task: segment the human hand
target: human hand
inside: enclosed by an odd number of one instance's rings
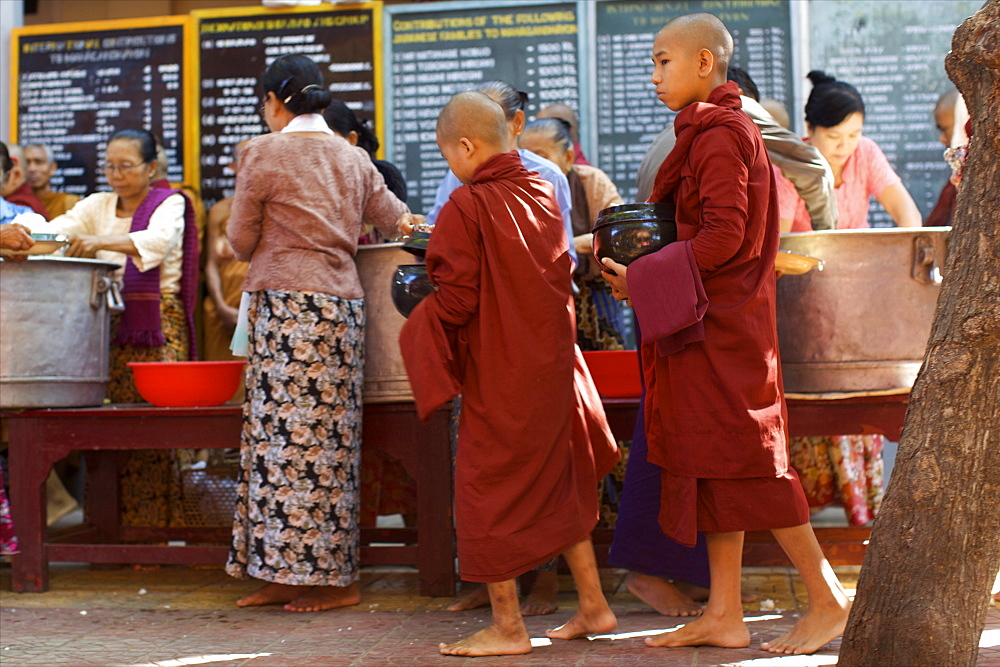
[[[223,323],[230,331],[235,330],[238,319],[238,309],[227,304],[223,303],[224,304],[217,304],[217,312],[220,319]]]
[[[407,237],[420,225],[424,225],[427,218],[423,215],[408,213],[404,213],[397,219],[397,228],[400,236]]]
[[[18,251],[25,251],[31,248],[35,244],[28,229],[17,223],[8,223],[10,224],[0,225],[0,248]],[[27,260],[27,255],[10,255],[5,258],[10,261],[21,262]]]
[[[65,253],[67,257],[87,257],[92,258],[96,256],[96,252],[101,249],[100,237],[93,235],[78,235],[74,234],[69,236],[70,244]]]
[[[10,224],[0,225],[0,248],[21,251],[30,249],[34,242],[28,229],[17,223],[8,223]]]
[[[591,255],[593,252],[593,233],[585,233],[577,236],[573,238],[575,250],[578,255]]]
[[[630,303],[630,298],[628,286],[626,278],[627,270],[626,266],[606,257],[602,261],[602,275],[612,288],[612,296],[617,300],[624,300]]]

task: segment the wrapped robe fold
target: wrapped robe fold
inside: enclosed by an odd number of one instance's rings
[[[572,267],[560,213],[550,184],[523,167],[516,151],[491,157],[475,173],[471,184],[455,190],[439,216],[426,253],[429,274],[438,289],[414,309],[399,338],[419,414],[424,418],[459,392],[464,396],[456,459],[455,506],[460,574],[467,581],[488,582],[508,580],[529,570],[589,536],[598,519],[597,482],[620,458],[601,404],[576,343],[571,277]]]

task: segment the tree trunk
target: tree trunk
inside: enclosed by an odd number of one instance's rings
[[[913,389],[895,468],[860,574],[858,592],[841,647],[839,666],[971,666],[977,663],[978,642],[986,620],[990,587],[1000,566],[1000,0],[991,0],[956,30],[945,66],[965,99],[973,124],[973,135],[956,206],[944,278],[924,364]]]

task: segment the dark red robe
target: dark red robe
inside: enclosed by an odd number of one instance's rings
[[[575,342],[576,334],[570,276],[572,267],[561,216],[551,185],[523,167],[516,151],[491,157],[477,170],[470,185],[456,189],[440,213],[426,253],[429,274],[439,290],[417,305],[400,334],[400,343],[418,410],[424,418],[458,393],[464,395],[456,459],[455,506],[460,574],[465,581],[501,582],[528,571],[589,536],[598,519],[597,483],[620,458],[598,395]]]
[[[40,200],[35,196],[28,183],[24,182],[22,185],[5,198],[8,202],[31,208],[36,213],[40,215],[47,220],[51,219],[47,210]]]
[[[687,106],[676,117],[677,145],[661,166],[651,201],[675,200],[679,245],[633,261],[626,277],[643,333],[642,357],[647,388],[647,431],[650,461],[663,468],[660,524],[669,537],[693,547],[697,531],[726,532],[787,527],[808,522],[808,508],[798,480],[788,464],[785,409],[776,334],[774,261],[779,243],[778,207],[771,168],[761,134],[741,107],[737,86],[730,82],[714,90],[708,101]],[[646,335],[652,331],[670,332],[661,325],[677,317],[675,293],[669,301],[663,293],[686,286],[689,313],[707,297],[703,318],[695,325],[689,317],[677,321],[684,329],[657,342]],[[690,286],[692,271],[700,278],[703,294]]]

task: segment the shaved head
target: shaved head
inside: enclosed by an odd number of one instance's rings
[[[716,67],[725,72],[732,59],[734,48],[732,36],[719,18],[709,13],[695,13],[677,17],[668,22],[658,33],[657,38],[663,36],[680,45],[687,51],[694,53],[706,48],[713,55]]]
[[[452,143],[464,138],[482,143],[506,152],[509,139],[508,127],[504,111],[494,100],[482,92],[470,91],[454,95],[441,112],[437,122],[437,134],[440,143]]]
[[[955,108],[956,103],[960,95],[956,88],[951,88],[940,97],[936,105],[935,110],[936,111],[946,110],[951,111]]]
[[[568,105],[564,103],[554,103],[543,108],[537,113],[536,118],[557,118],[567,121],[570,125],[569,130],[574,141],[578,141],[578,118],[576,112]]]

